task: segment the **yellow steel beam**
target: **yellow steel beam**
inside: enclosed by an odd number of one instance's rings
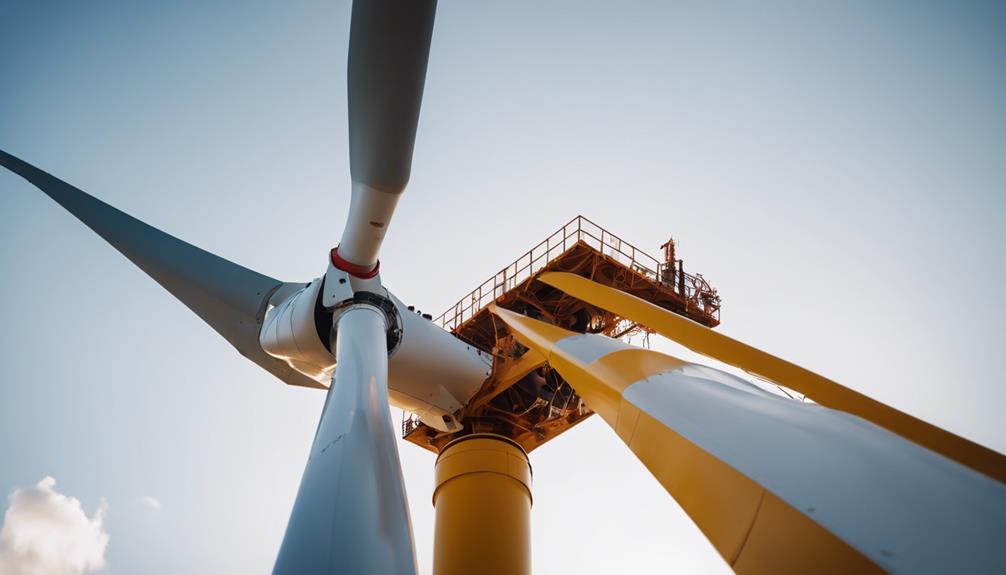
[[[533,371],[545,364],[545,358],[533,351],[529,351],[516,359],[497,359],[492,376],[488,382],[491,386],[489,389],[483,390],[466,406],[466,411],[470,413],[477,409],[486,405],[494,398]]]
[[[539,276],[539,280],[581,300],[653,329],[658,333],[698,353],[718,360],[801,393],[820,404],[856,415],[1006,484],[1006,456],[900,411],[799,366],[731,338],[693,321],[626,293],[574,274],[559,272],[546,272]]]
[[[624,396],[624,391],[634,383],[656,374],[684,367],[685,362],[672,357],[642,349],[623,349],[614,351],[586,363],[559,343],[584,336],[493,306],[492,311],[504,321],[521,343],[547,357],[549,364],[573,386],[589,407],[601,416],[684,509],[727,562],[739,573],[880,573],[878,566],[837,537],[754,481],[666,426]]]

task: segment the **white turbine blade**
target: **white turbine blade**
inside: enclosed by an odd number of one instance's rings
[[[361,0],[353,2],[348,65],[349,141],[353,187],[349,215],[338,249],[338,255],[345,261],[341,267],[359,275],[370,272],[377,264],[378,253],[398,200],[409,179],[435,15],[436,0]]]
[[[29,181],[95,232],[196,314],[230,343],[243,355],[287,383],[311,387],[322,387],[314,381],[292,370],[287,364],[268,355],[261,349],[258,339],[262,319],[269,297],[283,286],[283,282],[250,270],[174,237],[135,218],[10,154],[0,151],[0,164]]]
[[[338,370],[330,389],[274,571],[278,575],[337,573],[413,574],[416,568],[410,517],[388,401],[386,327],[382,312],[370,306],[351,307],[338,319],[336,349]]]

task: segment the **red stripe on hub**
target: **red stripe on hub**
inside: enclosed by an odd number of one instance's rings
[[[338,245],[330,251],[330,256],[331,262],[335,267],[361,279],[370,279],[376,277],[379,272],[380,262],[378,261],[372,269],[348,261],[342,258],[338,253]]]

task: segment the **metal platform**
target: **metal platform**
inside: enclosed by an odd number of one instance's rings
[[[460,418],[465,428],[454,434],[442,434],[411,417],[403,421],[403,437],[433,452],[460,435],[477,432],[492,432],[512,438],[529,452],[592,414],[569,385],[544,363],[525,351],[487,309],[490,303],[579,332],[599,333],[620,339],[646,330],[640,325],[575,299],[535,279],[542,271],[562,271],[575,273],[632,294],[711,328],[719,324],[720,297],[701,275],[685,274],[682,260],[676,259],[673,240],[664,245],[665,261],[660,261],[583,217],[578,216],[482,284],[434,320],[448,331],[494,356],[493,374],[464,408]]]

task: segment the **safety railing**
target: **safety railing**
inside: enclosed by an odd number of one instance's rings
[[[421,422],[418,415],[403,410],[401,427],[402,437],[406,437],[416,429],[417,429]]]
[[[578,216],[477,287],[434,320],[446,330],[453,330],[475,315],[485,307],[544,268],[554,259],[579,242],[583,242],[597,251],[655,282],[662,283],[683,297],[689,306],[694,305],[704,312],[718,318],[719,308],[719,297],[702,277],[680,272],[673,269],[673,263],[666,264],[649,255],[582,216]]]

